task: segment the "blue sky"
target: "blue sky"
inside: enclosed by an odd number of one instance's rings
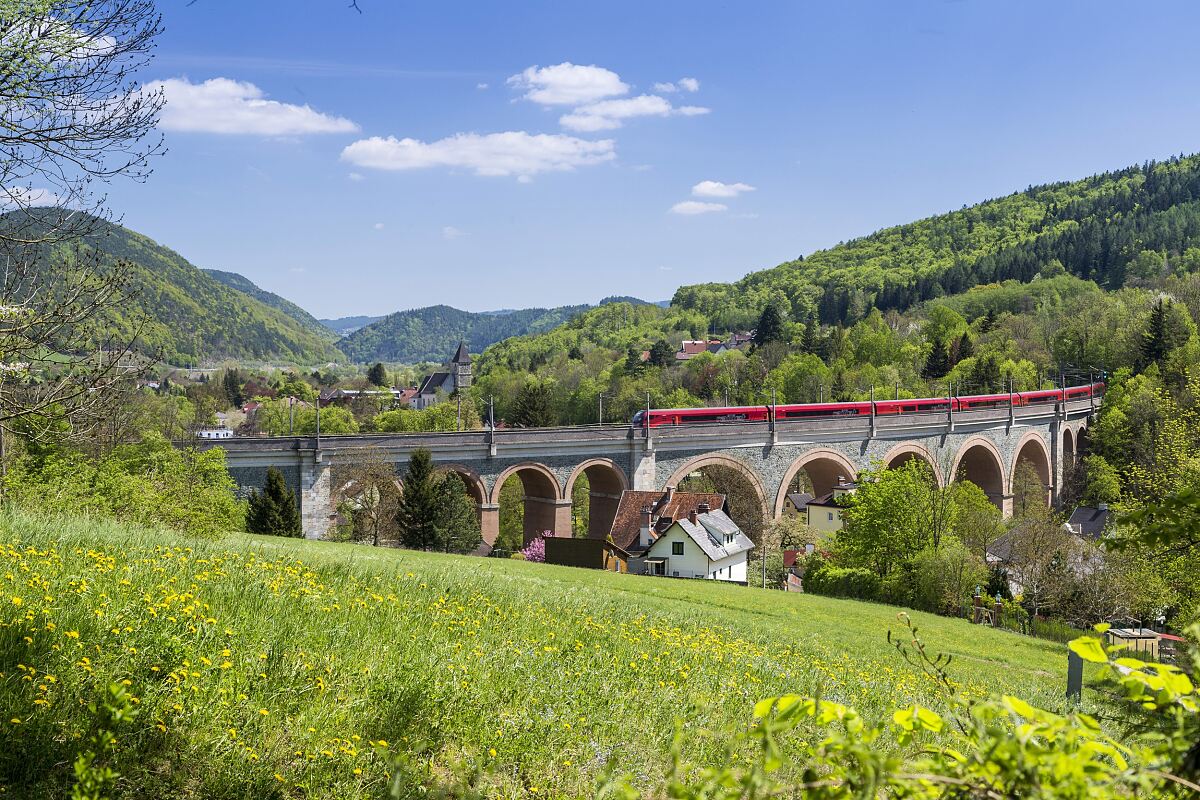
[[[858,235],[1023,188],[1195,150],[1200,114],[1195,92],[1200,53],[1191,41],[1200,13],[1194,3],[1156,3],[1153,8],[1106,2],[606,3],[425,3],[361,0],[359,15],[342,0],[256,0],[252,3],[163,2],[165,33],[144,81],[164,81],[168,100],[162,123],[169,149],[146,184],[114,184],[108,196],[125,224],[180,252],[198,266],[237,271],[321,316],[375,314],[439,303],[475,310],[591,302],[615,293],[667,299],[680,284],[729,280]]]

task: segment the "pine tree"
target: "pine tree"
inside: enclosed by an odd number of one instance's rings
[[[650,349],[648,361],[652,365],[658,367],[669,367],[675,362],[675,350],[669,343],[664,340],[657,340]]]
[[[944,343],[939,342],[935,342],[922,371],[923,378],[932,379],[938,379],[944,377],[948,372],[950,367],[948,351]]]
[[[819,333],[819,324],[815,316],[810,316],[806,322],[803,336],[802,347],[804,352],[812,354],[817,354],[820,346]]]
[[[835,402],[844,402],[848,400],[849,395],[844,372],[840,369],[835,372],[831,388],[831,399]]]
[[[624,364],[624,373],[629,376],[635,376],[642,372],[645,365],[641,358],[641,352],[632,347],[628,349],[626,358]]]
[[[515,402],[511,420],[512,424],[521,427],[546,427],[554,424],[555,418],[551,402],[550,388],[546,384],[535,381],[530,381],[523,386]]]
[[[224,371],[222,386],[231,407],[241,407],[245,401],[243,394],[243,380],[239,370],[235,368]]]
[[[439,545],[438,529],[440,498],[439,487],[434,470],[430,450],[418,447],[411,455],[403,482],[403,489],[396,513],[396,519],[400,543],[406,548],[423,550],[438,549]]]
[[[773,304],[768,304],[763,310],[754,334],[754,343],[759,346],[765,345],[782,339],[784,320],[777,307]]]
[[[377,362],[370,369],[367,374],[367,379],[372,385],[380,387],[386,386],[388,382],[386,370],[382,363]]]
[[[968,333],[964,332],[957,341],[954,361],[956,363],[974,355],[974,348],[973,343]]]
[[[294,493],[286,484],[282,474],[277,468],[269,467],[267,473],[266,483],[263,492],[254,491],[251,495],[247,512],[247,530],[252,533],[281,536],[298,537],[303,535],[301,520]]]
[[[458,474],[449,471],[438,483],[438,499],[439,503],[436,526],[440,550],[449,553],[469,553],[477,549],[482,541],[480,525],[474,501],[467,493],[465,484]]]
[[[1140,352],[1143,368],[1153,363],[1160,363],[1172,348],[1171,333],[1168,326],[1171,304],[1169,300],[1164,300],[1160,298],[1152,308],[1150,316],[1140,344]]]

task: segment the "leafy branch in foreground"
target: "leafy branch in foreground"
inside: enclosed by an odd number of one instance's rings
[[[1077,711],[1061,715],[1007,695],[974,702],[959,696],[947,672],[948,656],[930,656],[909,617],[901,613],[909,641],[889,638],[904,658],[941,686],[949,707],[944,715],[918,705],[896,710],[887,724],[871,724],[844,704],[796,694],[764,699],[755,705],[753,726],[730,740],[721,767],[697,767],[684,763],[676,744],[664,792],[654,789],[643,795],[627,776],[607,779],[599,794],[626,800],[652,795],[694,799],[798,797],[840,800],[851,798],[1076,798],[1083,800],[1148,796],[1168,798],[1192,797],[1200,788],[1196,781],[1200,699],[1190,678],[1177,667],[1124,657],[1092,636],[1076,639],[1068,646],[1085,660],[1104,666],[1122,689],[1128,714],[1154,713],[1156,730],[1125,742],[1107,734],[1093,716]],[[748,744],[757,754],[749,761],[739,756]]]

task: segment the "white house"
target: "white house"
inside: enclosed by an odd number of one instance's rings
[[[647,574],[677,577],[702,578],[743,583],[747,581],[747,555],[754,545],[750,540],[722,510],[710,510],[706,504],[701,504],[697,510],[672,523],[651,541],[651,531],[645,526],[641,533],[647,548],[641,560]]]

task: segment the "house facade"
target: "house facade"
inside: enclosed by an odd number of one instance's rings
[[[755,546],[750,540],[722,510],[709,510],[706,505],[701,505],[699,510],[673,522],[654,539],[645,550],[641,561],[646,574],[663,576],[717,580],[745,584],[747,580],[747,563],[749,551]]]
[[[820,497],[808,499],[802,510],[798,509],[797,513],[803,514],[806,522],[809,527],[821,532],[830,533],[840,531],[843,526],[843,518],[842,513],[844,508],[839,501],[840,497],[854,492],[858,485],[840,476],[838,482],[830,492]]]

